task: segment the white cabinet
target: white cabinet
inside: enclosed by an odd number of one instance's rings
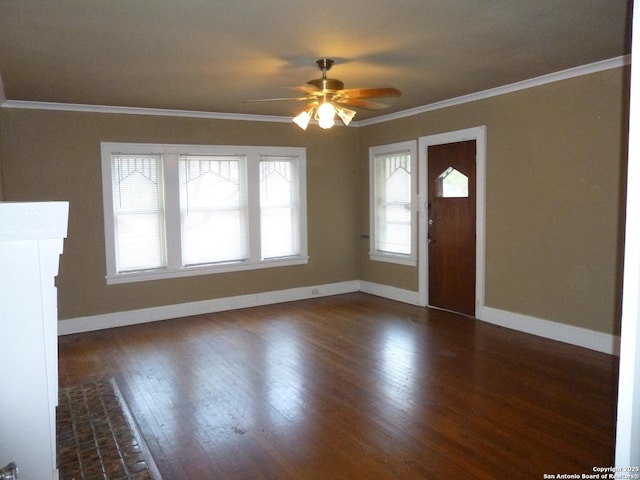
[[[58,272],[59,258],[67,232],[68,202],[18,203],[0,203],[0,468],[13,460],[18,466],[20,480],[40,480],[57,479],[55,412],[58,390],[57,335],[57,294],[54,281]]]

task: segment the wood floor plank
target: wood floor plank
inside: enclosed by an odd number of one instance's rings
[[[588,474],[593,467],[613,464],[618,358],[521,333],[453,314],[416,307],[359,293],[238,310],[61,337],[59,341],[61,387],[114,376],[165,479],[386,479],[396,478],[541,479],[545,473]]]

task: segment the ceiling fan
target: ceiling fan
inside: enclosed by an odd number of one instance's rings
[[[335,63],[333,59],[323,58],[316,62],[322,73],[322,77],[308,81],[305,85],[293,86],[304,95],[298,97],[251,100],[247,100],[246,103],[281,101],[306,101],[310,102],[302,113],[301,113],[292,120],[305,131],[311,118],[317,120],[320,127],[325,129],[333,126],[336,113],[344,124],[348,125],[357,112],[342,105],[346,105],[367,110],[379,110],[389,107],[386,103],[370,100],[380,98],[400,97],[401,93],[398,89],[392,87],[362,88],[344,89],[344,83],[338,79],[327,78],[327,73]]]

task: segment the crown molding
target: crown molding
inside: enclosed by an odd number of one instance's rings
[[[618,57],[545,75],[527,80],[450,99],[369,119],[351,122],[350,127],[362,127],[417,115],[427,112],[527,89],[563,80],[625,66],[631,63],[630,55]],[[291,117],[197,111],[115,106],[12,100],[5,99],[0,76],[0,108],[7,108],[101,113],[199,118],[222,120],[251,121],[281,123],[291,123]]]
[[[181,117],[244,121],[283,122],[289,123],[293,120],[289,117],[214,112],[183,110],[163,109],[136,107],[78,104],[13,100],[6,100],[0,107],[5,108],[65,111],[97,113],[143,115]]]
[[[576,77],[587,75],[611,69],[623,67],[631,63],[631,55],[626,55],[560,71],[519,82],[474,93],[415,108],[352,123],[359,127],[370,125],[408,117],[440,109],[506,94],[539,86]]]

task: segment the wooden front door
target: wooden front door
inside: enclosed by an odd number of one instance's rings
[[[429,306],[475,316],[476,246],[476,140],[428,146],[428,278]]]

